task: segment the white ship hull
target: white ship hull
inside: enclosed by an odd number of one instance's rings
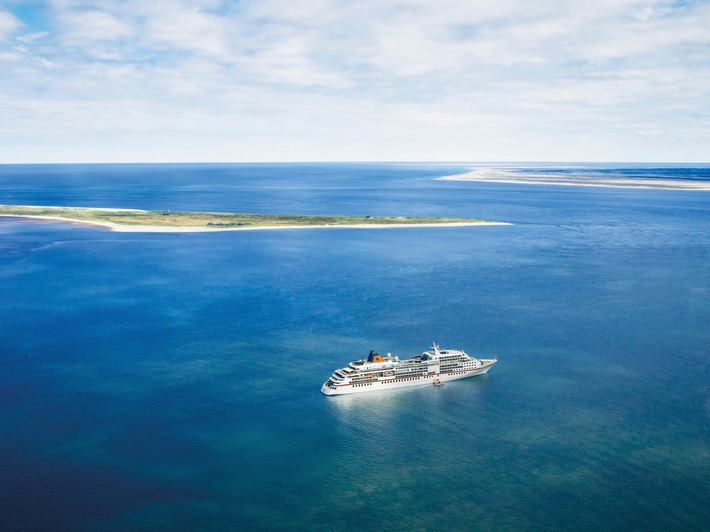
[[[397,358],[377,356],[374,362],[361,360],[351,363],[348,367],[338,370],[322,385],[321,392],[329,396],[372,392],[414,386],[440,384],[450,381],[468,378],[486,373],[497,359],[476,359],[467,355],[462,351],[442,351],[434,344],[434,349],[421,356],[412,358],[401,362]],[[417,373],[403,374],[402,367],[413,368],[419,369]],[[439,371],[440,365],[449,363],[448,371]],[[445,358],[452,362],[439,362]],[[452,368],[451,364],[461,366]]]

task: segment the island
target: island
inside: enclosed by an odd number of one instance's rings
[[[155,211],[132,209],[6,205],[0,205],[0,216],[40,219],[101,226],[120,232],[200,232],[269,229],[312,228],[384,228],[451,226],[508,225],[503,223],[471,218],[436,217],[382,216],[354,216],[275,214],[257,214],[214,212],[176,212],[168,210],[159,210]]]

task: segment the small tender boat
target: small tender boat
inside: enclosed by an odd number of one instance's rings
[[[433,384],[436,386],[441,386],[445,383],[439,379],[437,379],[433,381]]]

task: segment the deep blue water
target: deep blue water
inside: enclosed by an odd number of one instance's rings
[[[463,169],[444,165],[241,165],[98,165],[0,166],[0,203],[260,212],[481,217],[514,223],[495,227],[264,231],[199,234],[126,234],[90,227],[0,218],[0,476],[0,530],[704,530],[710,525],[710,192],[517,185],[433,180]],[[433,342],[500,360],[488,375],[437,387],[421,387],[358,397],[324,397],[318,390],[333,369],[374,349],[403,356],[419,353]],[[710,166],[598,166],[566,170],[649,177],[710,179]]]

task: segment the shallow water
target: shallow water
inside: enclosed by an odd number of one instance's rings
[[[702,530],[710,523],[706,492],[710,481],[710,396],[708,362],[710,310],[710,193],[445,182],[432,177],[462,172],[453,166],[374,165],[202,165],[0,166],[1,203],[263,212],[478,217],[511,222],[513,226],[368,230],[341,229],[199,234],[114,233],[98,228],[13,219],[0,220],[1,453],[0,528],[16,530],[290,529],[403,530],[464,529]],[[324,397],[318,390],[333,369],[374,349],[405,357],[422,351],[432,342],[500,360],[486,377],[357,397]]]

